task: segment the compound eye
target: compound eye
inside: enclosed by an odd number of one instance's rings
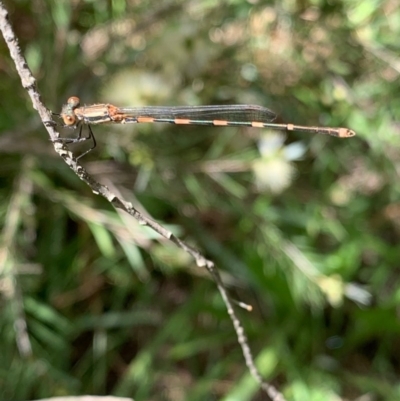
[[[75,96],[71,96],[73,97],[68,98],[67,103],[71,108],[76,108],[78,107],[80,103],[80,99],[77,97]]]
[[[63,115],[62,118],[64,122],[65,125],[67,126],[71,126],[75,124],[76,122],[76,118],[70,115]]]

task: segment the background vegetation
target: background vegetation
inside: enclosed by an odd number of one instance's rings
[[[399,282],[400,262],[400,135],[400,52],[400,8],[397,0],[298,1],[228,0],[157,1],[135,0],[15,1],[6,2],[13,24],[47,106],[57,113],[70,95],[78,95],[84,103],[109,102],[121,105],[152,105],[251,103],[267,106],[279,114],[278,121],[351,127],[359,136],[348,140],[294,133],[287,136],[266,130],[158,125],[95,127],[99,147],[81,161],[94,176],[214,259],[234,297],[254,306],[253,313],[240,312],[251,346],[264,377],[280,388],[289,400],[400,400]],[[111,208],[104,200],[90,192],[56,155],[20,83],[4,43],[0,41],[0,123],[0,292],[0,398],[20,400],[71,394],[113,394],[141,400],[258,400],[262,396],[247,370],[230,321],[213,281],[180,250]]]

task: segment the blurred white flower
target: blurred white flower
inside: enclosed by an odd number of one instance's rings
[[[257,186],[260,191],[269,191],[275,194],[279,193],[286,189],[290,184],[295,174],[295,168],[291,162],[299,159],[304,155],[306,148],[301,142],[297,142],[284,146],[285,135],[274,132],[262,136],[259,141],[258,146],[261,157],[252,163],[252,168],[254,173]]]

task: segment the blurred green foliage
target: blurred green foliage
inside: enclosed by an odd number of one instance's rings
[[[70,95],[78,95],[84,103],[109,102],[119,105],[253,103],[269,107],[280,115],[279,121],[313,125],[344,126],[355,130],[359,136],[348,140],[294,133],[286,137],[267,130],[159,125],[95,127],[99,147],[81,161],[96,178],[214,259],[234,297],[255,306],[252,313],[239,311],[261,372],[283,391],[288,400],[307,401],[350,399],[400,400],[400,326],[398,319],[400,256],[400,124],[400,10],[398,0],[362,0],[332,1],[194,0],[190,1],[100,0],[17,0],[6,2],[12,23],[47,106],[57,113]],[[263,398],[247,370],[230,321],[214,283],[186,254],[91,193],[56,155],[20,83],[5,44],[1,42],[0,173],[0,308],[0,399],[21,400],[71,394],[113,394],[141,400],[254,400]]]

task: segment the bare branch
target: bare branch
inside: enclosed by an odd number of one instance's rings
[[[38,92],[36,88],[36,82],[23,56],[16,37],[8,20],[8,14],[0,0],[0,29],[9,48],[11,56],[15,63],[18,72],[21,78],[22,85],[28,92],[31,98],[34,107],[38,112],[53,142],[56,151],[64,160],[74,173],[90,187],[94,193],[102,196],[108,200],[116,209],[120,209],[125,211],[135,218],[142,225],[149,226],[156,232],[165,238],[170,240],[193,257],[198,265],[207,269],[215,281],[223,299],[232,322],[247,365],[252,375],[272,401],[285,401],[283,395],[273,386],[265,382],[262,378],[256,366],[242,325],[236,314],[230,298],[218,272],[215,267],[214,262],[206,258],[197,250],[191,247],[183,241],[176,237],[173,233],[166,229],[156,222],[150,219],[135,209],[131,203],[127,202],[110,191],[107,187],[99,183],[91,177],[83,167],[79,165],[73,154],[67,150],[65,144],[53,141],[59,137],[59,133],[54,129],[54,125],[51,120],[51,113],[42,103]]]

